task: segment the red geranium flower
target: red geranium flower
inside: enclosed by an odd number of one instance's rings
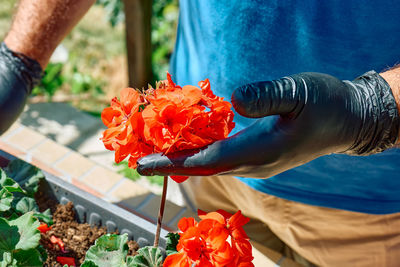
[[[178,227],[181,232],[177,248],[178,253],[169,255],[164,262],[164,267],[172,266],[191,267],[194,263],[197,266],[214,266],[218,267],[227,266],[235,267],[237,266],[248,267],[255,266],[250,262],[253,260],[251,246],[248,238],[242,227],[250,220],[243,216],[240,211],[232,215],[224,211],[220,210],[216,212],[206,213],[200,211],[199,215],[202,220],[198,223],[192,218],[182,218],[178,224]]]
[[[55,260],[63,266],[65,265],[70,266],[76,266],[75,259],[76,258],[68,257],[57,256]]]
[[[158,83],[156,89],[150,88],[143,93],[131,88],[122,89],[120,101],[115,97],[111,102],[111,106],[103,110],[102,115],[103,122],[108,128],[103,134],[102,139],[106,148],[115,151],[115,159],[117,163],[129,156],[129,164],[130,168],[136,168],[136,163],[139,158],[152,153],[163,153],[167,155],[172,152],[203,147],[216,141],[226,138],[234,127],[233,114],[230,103],[214,95],[210,88],[209,79],[199,82],[200,88],[193,86],[178,86],[172,81],[171,76],[167,73],[167,80]],[[187,178],[173,177],[177,182],[181,182]]]
[[[52,227],[50,225],[50,227],[45,223],[41,223],[37,228],[41,233],[45,233],[50,230],[51,230]]]

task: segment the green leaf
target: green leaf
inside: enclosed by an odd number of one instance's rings
[[[0,267],[18,267],[17,264],[17,260],[13,258],[12,252],[5,252],[2,255],[1,259],[0,257]]]
[[[150,246],[146,246],[146,247],[141,248],[137,251],[138,253],[137,255],[133,257],[133,262],[132,260],[131,266],[136,267],[160,267],[162,266],[163,256],[161,250],[157,247]]]
[[[9,223],[12,227],[14,225],[18,227],[18,231],[20,235],[20,237],[19,241],[16,246],[16,249],[20,249],[27,250],[32,248],[36,248],[39,244],[40,237],[40,233],[37,229],[37,228],[40,224],[38,220],[37,219],[33,217],[33,213],[29,212],[18,218],[9,222]]]
[[[88,262],[91,261],[99,267],[113,266],[118,267],[125,267],[126,265],[125,261],[128,251],[128,244],[127,246],[128,235],[126,234],[122,235],[108,234],[102,236],[95,241],[95,245],[91,246],[87,252],[84,263],[92,264]],[[86,266],[93,266],[91,265],[83,265]]]
[[[12,262],[13,256],[12,258],[12,253],[10,252],[4,252],[2,256],[2,262],[4,262],[8,264]]]
[[[1,218],[0,219],[0,255],[1,255],[6,251],[11,251],[15,249],[20,237],[20,235],[18,231],[18,227],[14,226],[11,226],[5,219]]]
[[[9,192],[9,191],[4,188],[0,190],[0,211],[6,211],[10,209],[12,201],[13,201],[13,194]]]
[[[25,250],[19,250],[18,252],[14,253],[14,257],[17,261],[17,265],[20,266],[39,267],[43,266],[42,259],[40,252],[36,249],[32,248],[33,249]]]
[[[20,184],[27,192],[31,197],[37,191],[39,184],[40,179],[44,178],[43,173],[37,168],[21,160],[17,159],[12,161],[11,161],[5,170],[8,176],[12,178]]]
[[[92,261],[90,260],[85,260],[83,264],[82,263],[81,267],[100,267]]]
[[[134,267],[134,257],[132,256],[128,256],[126,261],[127,263],[127,267]]]
[[[45,248],[41,245],[40,244],[37,248],[38,252],[40,253],[42,262],[45,262],[46,261],[48,256]]]
[[[166,237],[167,238],[166,245],[166,252],[167,256],[173,254],[177,253],[177,249],[176,248],[180,238],[180,235],[177,233],[168,233]]]
[[[8,221],[16,219],[19,217],[20,217],[20,215],[14,212],[10,213],[7,217],[6,215],[5,217]]]
[[[30,197],[24,197],[20,199],[16,205],[16,209],[17,211],[22,213],[23,214],[32,211],[36,213],[37,212],[39,212],[39,209],[34,199]]]
[[[18,183],[16,183],[13,179],[9,178],[5,172],[1,169],[0,170],[0,186],[5,189],[11,193],[14,192],[18,192],[25,193],[25,191],[20,187]]]
[[[30,168],[28,173],[27,175],[27,179],[25,179],[23,184],[22,185],[22,186],[27,192],[32,198],[36,192],[37,192],[39,187],[39,183],[41,179],[44,179],[44,174],[40,170],[35,167],[32,166],[32,168]]]
[[[40,213],[34,213],[34,217],[35,217],[41,221],[45,222],[46,224],[51,225],[53,224],[52,215],[50,209],[45,210],[44,212]]]

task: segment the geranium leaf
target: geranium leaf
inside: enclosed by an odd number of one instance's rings
[[[18,227],[18,231],[20,235],[19,243],[16,245],[16,249],[20,249],[27,250],[32,248],[36,248],[39,244],[40,237],[40,233],[37,228],[40,224],[38,220],[33,217],[33,212],[29,212],[16,219],[9,221],[9,223],[12,227],[14,225]]]
[[[53,224],[52,215],[50,209],[45,210],[44,212],[40,213],[34,213],[34,217],[35,217],[40,220],[44,222],[49,225],[51,225]]]
[[[18,192],[25,193],[25,191],[20,187],[18,183],[17,183],[12,179],[7,176],[5,172],[1,169],[0,170],[0,188],[1,188],[5,189],[11,193],[14,192]]]
[[[39,183],[41,179],[44,179],[44,175],[40,170],[35,167],[34,167],[30,169],[27,175],[27,179],[24,180],[24,183],[21,183],[23,188],[27,191],[29,195],[33,197],[36,192],[37,192],[39,187]]]
[[[23,214],[31,211],[36,212],[40,211],[36,203],[36,202],[33,198],[29,197],[23,197],[18,201],[16,205],[16,209],[17,211],[22,213]]]
[[[176,248],[179,241],[180,237],[179,233],[168,233],[166,237],[167,238],[166,243],[166,254],[167,256],[172,254],[177,253],[177,249]]]
[[[128,256],[127,259],[126,264],[127,262],[127,267],[134,267],[134,257],[132,256]]]
[[[11,161],[5,170],[8,176],[11,177],[21,185],[27,192],[31,197],[37,191],[39,184],[40,179],[44,178],[43,173],[37,168],[21,160],[17,159],[12,161]]]
[[[3,187],[0,191],[0,212],[2,211],[6,211],[10,209],[12,201],[13,201],[13,194],[9,192],[9,191],[4,188]]]
[[[13,220],[19,217],[21,215],[16,214],[18,213],[13,212],[8,215],[10,216],[5,216],[5,219],[6,217],[8,221]]]
[[[99,267],[113,266],[118,267],[126,267],[126,258],[128,251],[128,247],[127,243],[128,239],[128,235],[126,234],[122,235],[108,234],[102,236],[95,241],[95,245],[90,247],[86,254],[85,261],[83,266],[93,266],[97,265]],[[96,265],[89,265],[91,261]]]
[[[81,267],[100,267],[93,262],[94,261],[89,260],[85,260],[83,264],[82,263]]]
[[[41,255],[37,249],[31,248],[33,249],[25,250],[19,250],[18,252],[14,253],[14,257],[17,261],[17,265],[20,266],[40,267],[43,266],[42,259]]]
[[[38,252],[40,253],[42,262],[45,262],[46,261],[48,256],[45,248],[41,245],[40,244],[37,248]]]
[[[134,256],[130,266],[135,267],[160,267],[162,266],[163,256],[161,250],[157,247],[149,246],[145,246],[147,247],[140,248],[137,252],[139,253],[135,256]]]
[[[17,260],[13,259],[12,253],[10,252],[5,252],[1,255],[0,253],[1,258],[0,256],[0,267],[18,267],[17,264]]]
[[[23,161],[19,159],[15,159],[15,160],[10,161],[8,165],[5,169],[5,171],[9,177],[11,177],[16,180],[19,181],[23,179],[17,179],[24,176],[26,172],[26,170],[32,165],[30,165]]]
[[[9,252],[13,251],[16,247],[20,238],[20,235],[16,226],[11,226],[5,219],[1,218],[0,219],[0,257],[3,257],[4,252]]]

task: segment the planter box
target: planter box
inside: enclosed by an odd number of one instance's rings
[[[92,225],[102,226],[106,227],[108,232],[117,230],[122,234],[127,233],[129,238],[136,241],[141,247],[153,244],[156,229],[156,225],[111,203],[105,201],[88,193],[65,181],[49,173],[43,171],[45,178],[45,182],[41,190],[60,203],[65,204],[71,201],[74,205],[76,213],[76,218],[78,222],[83,223],[87,222]],[[168,232],[162,229],[159,243],[161,248],[164,248],[166,243],[165,237]],[[0,157],[10,160],[16,158],[0,150]],[[16,181],[23,180],[23,169],[16,176]]]

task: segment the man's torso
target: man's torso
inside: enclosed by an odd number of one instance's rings
[[[400,2],[385,2],[385,6],[359,1],[320,1],[316,0],[294,1],[261,1],[181,0],[180,5],[181,11],[175,52],[171,64],[171,71],[178,84],[195,84],[199,81],[209,77],[214,93],[229,100],[233,90],[243,84],[256,81],[276,79],[286,75],[308,71],[328,73],[342,79],[352,79],[368,70],[374,69],[378,72],[397,63],[400,59],[398,48],[400,41],[400,25],[398,21],[400,14]],[[352,157],[344,155],[331,155],[322,157],[302,166],[268,179],[241,179],[248,185],[260,191],[281,197],[310,204],[350,210],[377,213],[386,213],[400,211],[400,151],[396,148],[383,153],[367,157]],[[236,132],[254,121],[236,115]]]

